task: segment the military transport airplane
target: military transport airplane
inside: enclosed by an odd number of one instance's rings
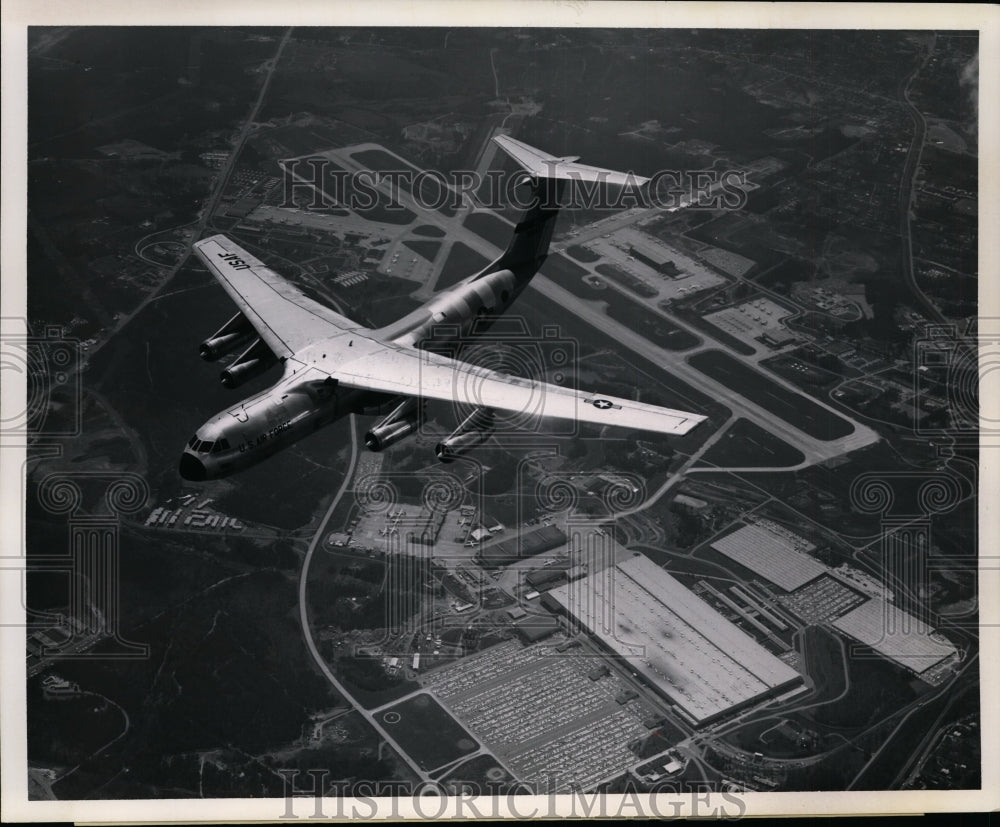
[[[422,400],[446,400],[470,411],[453,433],[437,444],[436,457],[448,463],[489,439],[495,430],[498,412],[514,412],[679,435],[686,433],[707,417],[607,395],[585,392],[490,370],[426,349],[442,340],[442,329],[455,339],[481,331],[512,305],[545,260],[567,180],[626,186],[644,185],[649,179],[576,163],[576,157],[554,157],[504,135],[493,138],[527,173],[521,183],[531,187],[532,195],[505,251],[496,260],[391,325],[371,330],[311,299],[222,234],[195,243],[196,254],[237,305],[239,312],[199,347],[202,358],[212,361],[245,347],[220,376],[225,387],[236,387],[281,362],[282,378],[270,388],[241,401],[212,417],[193,434],[180,460],[179,473],[185,479],[199,481],[223,477],[257,463],[329,423],[349,413],[384,414],[365,436],[366,447],[378,452],[418,430]]]

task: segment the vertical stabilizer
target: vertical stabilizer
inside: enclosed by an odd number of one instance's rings
[[[503,254],[482,272],[482,276],[501,269],[509,269],[521,280],[529,280],[542,265],[547,255],[567,181],[586,182],[638,189],[651,180],[645,177],[577,163],[576,156],[560,157],[551,155],[505,135],[498,135],[492,139],[523,168],[525,175],[519,186],[531,188],[530,206],[526,209],[515,227],[513,236]]]

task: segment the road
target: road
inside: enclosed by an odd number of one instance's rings
[[[905,777],[915,758],[922,758],[933,743],[933,736],[939,732],[954,704],[964,693],[955,691],[955,687],[966,673],[977,674],[979,659],[977,654],[966,661],[953,679],[946,682],[933,694],[912,705],[910,709],[902,716],[898,724],[857,774],[846,790],[865,789],[860,783],[869,769],[875,766],[882,753],[892,745],[897,734],[905,738],[909,733],[904,730],[911,718],[919,715],[928,703],[944,700],[942,708],[916,749],[909,754],[894,779],[895,784]]]
[[[322,546],[322,540],[326,533],[329,520],[353,480],[359,452],[359,441],[357,431],[357,417],[353,414],[349,417],[352,449],[350,462],[344,474],[342,483],[320,523],[310,543],[302,565],[299,581],[298,598],[300,622],[305,643],[317,666],[331,684],[387,743],[391,745],[423,783],[431,777],[417,765],[375,718],[374,714],[366,709],[354,699],[350,692],[335,676],[319,651],[313,638],[308,616],[307,589],[310,566],[315,551]]]
[[[900,183],[899,208],[900,218],[900,233],[902,244],[902,265],[904,279],[914,298],[921,307],[927,316],[942,324],[948,321],[922,291],[916,282],[913,269],[911,218],[913,207],[913,185],[925,141],[926,131],[926,120],[909,98],[909,86],[928,62],[935,50],[937,35],[933,34],[931,44],[924,58],[908,77],[901,81],[899,95],[907,110],[914,124],[914,134],[908,150]]]
[[[130,719],[125,709],[115,701],[102,694],[91,691],[83,691],[78,694],[78,697],[88,696],[99,698],[107,704],[115,707],[123,716],[124,722],[122,731],[91,754],[70,769],[59,776],[58,781],[62,781],[77,770],[80,766],[105,752],[110,746],[118,741],[126,735],[130,728]]]
[[[280,61],[280,57],[291,36],[292,29],[288,28],[281,40],[274,56],[269,62],[262,87],[251,111],[241,127],[235,144],[221,172],[216,185],[198,220],[194,224],[195,229],[192,238],[197,239],[201,237],[210,223],[220,200],[228,184],[230,176],[245,143],[254,128],[256,118],[262,106],[274,72]],[[130,322],[145,309],[147,305],[156,300],[177,274],[186,264],[192,252],[192,248],[188,246],[158,287],[154,290],[128,314],[121,317],[116,326],[90,348],[88,355],[91,358]],[[137,251],[136,255],[142,260],[142,255]],[[189,222],[181,227],[192,226]]]

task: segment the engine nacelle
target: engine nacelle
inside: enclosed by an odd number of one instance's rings
[[[492,435],[495,429],[494,412],[486,408],[477,408],[464,420],[454,432],[436,446],[436,455],[439,461],[446,463],[451,462],[483,443]]]
[[[242,313],[238,312],[214,334],[203,342],[199,348],[199,354],[205,361],[214,361],[236,350],[254,335],[254,330],[252,326]]]
[[[408,398],[401,403],[392,411],[369,430],[365,436],[365,444],[368,449],[374,452],[382,451],[417,430],[419,423],[417,400],[413,398]]]
[[[231,389],[238,387],[253,378],[263,373],[277,362],[277,359],[269,348],[258,337],[233,363],[221,372],[220,378],[224,386]]]

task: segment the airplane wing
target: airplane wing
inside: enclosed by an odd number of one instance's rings
[[[497,135],[492,139],[531,175],[544,178],[555,178],[573,181],[589,181],[622,186],[640,186],[649,182],[650,178],[577,163],[575,157],[565,158],[551,155],[506,135]]]
[[[194,243],[195,253],[220,283],[265,343],[279,359],[290,356],[311,343],[342,333],[367,330],[363,326],[312,300],[226,236],[216,235]]]
[[[366,338],[353,340],[354,358],[346,359],[343,350],[328,361],[326,372],[344,386],[392,394],[442,400],[469,407],[482,407],[534,417],[550,417],[678,435],[684,434],[706,419],[703,415],[675,410],[599,393],[587,392],[500,373],[429,352]],[[316,362],[315,367],[324,370],[323,362]]]

